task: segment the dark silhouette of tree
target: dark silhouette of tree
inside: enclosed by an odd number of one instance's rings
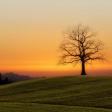
[[[103,47],[103,43],[101,41],[97,41],[94,37],[95,37],[95,33],[94,33],[89,29],[90,28],[82,25],[78,25],[76,26],[75,26],[69,31],[65,33],[63,42],[62,42],[60,47],[61,51],[61,55],[60,62],[62,64],[75,64],[79,62],[80,64],[81,62],[82,72],[81,70],[81,75],[86,75],[86,69],[85,71],[86,65],[86,64],[96,60],[104,60],[103,54],[102,53]]]
[[[12,82],[10,81],[9,80],[7,76],[4,80],[4,83],[8,84],[6,83]]]

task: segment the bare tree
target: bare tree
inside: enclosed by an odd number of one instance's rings
[[[65,33],[63,42],[62,42],[60,47],[61,51],[61,55],[60,62],[62,64],[75,64],[79,62],[80,64],[81,62],[81,69],[82,67],[81,75],[86,75],[86,69],[85,71],[86,64],[92,62],[96,60],[104,60],[102,52],[103,48],[103,43],[101,41],[97,41],[94,37],[95,37],[95,34],[89,29],[90,28],[82,25],[77,25],[79,26],[74,26],[69,32]]]

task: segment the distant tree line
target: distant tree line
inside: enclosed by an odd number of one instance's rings
[[[8,72],[10,73],[0,73],[0,85],[5,84],[7,84],[19,81],[31,79],[32,77],[24,75],[17,74],[12,72]]]
[[[0,84],[7,84],[12,82],[8,79],[8,77],[3,78],[1,72],[0,75]]]

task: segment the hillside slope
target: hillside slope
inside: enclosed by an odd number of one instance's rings
[[[26,81],[10,84],[11,85],[0,86],[0,102],[5,102],[9,103],[13,102],[18,103],[22,103],[45,104],[72,106],[91,107],[99,108],[112,109],[112,78],[108,77],[110,78],[90,77],[85,78],[77,77],[62,77],[60,78],[55,78],[41,79],[37,79]]]
[[[4,102],[6,103],[0,103],[0,112],[112,112],[112,110],[110,109],[95,108],[91,107],[85,107],[75,106],[59,105],[44,104],[32,103],[10,103]]]

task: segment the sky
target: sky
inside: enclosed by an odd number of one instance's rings
[[[88,65],[87,68],[88,72],[93,73],[103,73],[107,74],[111,73],[112,67],[112,12],[111,14],[112,8],[112,0],[1,0],[0,3],[0,72],[7,72],[12,71],[16,72],[27,73],[35,75],[37,74],[50,76],[55,75],[76,74],[80,74],[80,64],[76,66],[69,65],[65,66],[61,65],[58,65],[59,55],[59,46],[63,38],[63,32],[72,25],[76,25],[80,23],[87,25],[93,29],[93,31],[97,32],[97,38],[101,40],[105,43],[105,55],[108,61],[101,63],[93,63],[93,65]]]

